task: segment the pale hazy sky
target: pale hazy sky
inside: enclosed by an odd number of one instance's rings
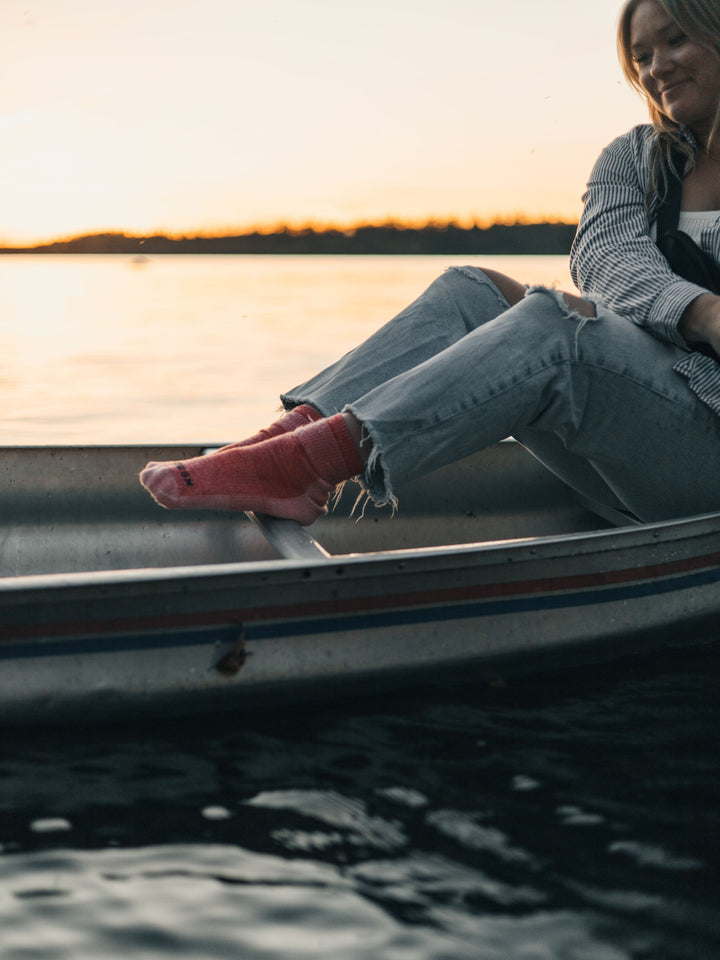
[[[100,230],[185,232],[231,230],[257,224],[402,220],[578,217],[583,186],[597,153],[608,140],[646,118],[642,102],[626,88],[616,58],[614,32],[619,0],[248,0],[0,0],[0,242],[20,242]]]

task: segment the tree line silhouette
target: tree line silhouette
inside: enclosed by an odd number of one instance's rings
[[[272,232],[254,231],[235,235],[178,237],[160,235],[141,237],[118,232],[92,234],[26,247],[0,247],[0,253],[160,255],[166,254],[409,254],[566,255],[569,251],[576,228],[575,224],[559,222],[521,223],[463,227],[454,222],[442,223],[431,222],[420,227],[391,223],[362,225],[350,229],[330,228],[325,229],[281,227]]]

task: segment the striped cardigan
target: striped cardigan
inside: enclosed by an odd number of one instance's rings
[[[688,378],[690,388],[720,416],[720,365],[706,355],[691,351],[677,328],[683,311],[704,289],[675,275],[651,238],[650,229],[659,205],[659,197],[652,197],[648,212],[644,201],[647,185],[653,127],[645,123],[619,137],[603,150],[593,169],[583,200],[584,210],[571,251],[570,264],[573,281],[583,294],[648,330],[652,334],[683,349],[686,353],[673,368]],[[720,216],[712,228],[702,233],[702,248],[720,264]],[[688,140],[695,145],[692,135],[688,133]]]

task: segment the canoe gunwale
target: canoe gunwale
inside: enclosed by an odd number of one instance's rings
[[[579,557],[655,545],[667,547],[668,543],[720,533],[720,512],[645,524],[576,533],[385,550],[310,557],[300,559],[284,558],[166,567],[127,568],[114,570],[22,575],[0,578],[0,595],[36,590],[65,590],[73,588],[162,583],[189,579],[204,580],[287,571],[322,569],[340,565],[359,571],[366,567],[385,563],[393,565],[413,563],[446,565],[457,560],[486,559],[494,564],[504,554],[513,561]]]

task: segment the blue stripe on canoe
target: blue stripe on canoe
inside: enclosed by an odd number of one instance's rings
[[[321,618],[247,623],[243,634],[246,641],[267,640],[290,636],[296,636],[453,621],[477,617],[505,615],[587,606],[652,597],[720,582],[720,568],[711,568],[694,574],[612,588],[494,600],[481,600],[455,604],[350,614],[326,615]],[[186,647],[216,643],[232,643],[238,638],[240,624],[220,624],[201,628],[178,629],[174,631],[107,635],[42,642],[35,640],[16,643],[0,644],[0,660],[23,659],[44,656],[63,656]]]

